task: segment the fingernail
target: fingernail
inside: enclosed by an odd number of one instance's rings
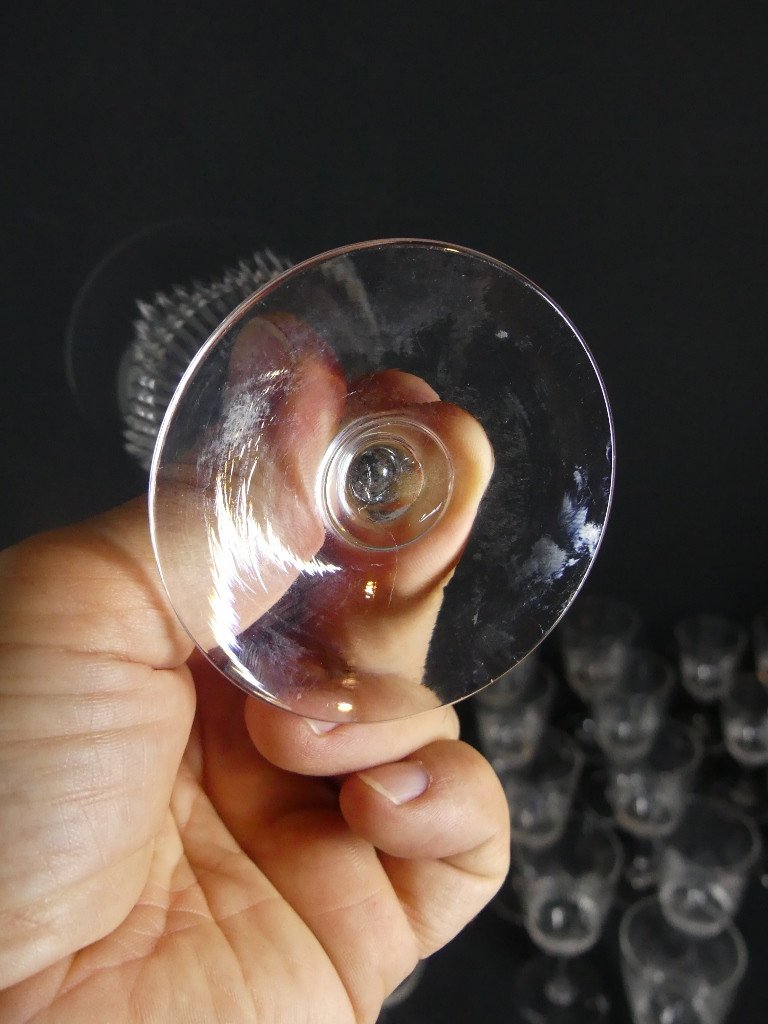
[[[403,761],[377,767],[370,772],[358,773],[358,778],[396,805],[404,804],[423,794],[430,783],[430,777],[423,765],[416,761]]]
[[[336,728],[343,723],[337,722],[323,721],[304,718],[305,721],[315,735],[324,735]]]

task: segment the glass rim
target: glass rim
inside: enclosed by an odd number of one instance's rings
[[[678,930],[669,923],[663,913],[658,895],[654,894],[643,898],[630,906],[622,916],[619,927],[619,943],[621,957],[631,969],[645,976],[650,975],[656,978],[658,967],[643,962],[637,954],[629,938],[629,930],[635,919],[642,913],[655,906],[661,924],[692,946],[719,940],[727,936],[732,942],[736,955],[736,963],[732,973],[711,987],[720,990],[735,988],[742,981],[748,962],[748,947],[742,933],[730,919],[716,936],[697,937]]]

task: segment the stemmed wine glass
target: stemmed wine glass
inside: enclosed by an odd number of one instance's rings
[[[703,704],[713,704],[723,699],[733,681],[747,644],[746,631],[739,625],[724,617],[710,614],[703,614],[682,619],[676,626],[674,632],[677,645],[682,685],[696,702]]]
[[[515,989],[517,1010],[525,1021],[558,1024],[600,1021],[608,1018],[610,1002],[600,980],[586,963],[575,960],[594,946],[600,935],[612,901],[613,891],[621,870],[622,854],[620,843],[611,827],[591,816],[573,815],[558,841],[544,848],[516,847],[515,854],[525,912],[525,924],[531,938],[546,954],[527,963],[517,976]]]
[[[533,757],[525,763],[501,765],[497,770],[506,795],[510,813],[512,843],[513,849],[522,847],[541,848],[554,842],[563,832],[571,811],[577,786],[584,764],[584,756],[575,741],[560,730],[549,727],[540,737]],[[500,917],[518,924],[522,918],[520,890],[521,881],[513,859],[506,881],[493,901],[493,908]]]
[[[764,815],[766,806],[765,783],[757,771],[768,764],[768,690],[753,673],[745,672],[737,676],[721,706],[723,735],[728,752],[741,768],[739,774],[728,790],[728,797],[741,808],[758,817]]]
[[[686,617],[679,621],[674,629],[681,683],[693,704],[679,711],[678,716],[684,723],[696,729],[702,737],[704,758],[719,761],[723,746],[718,704],[725,696],[733,682],[746,648],[747,632],[741,625],[721,615],[706,613]]]
[[[527,655],[555,625],[579,590],[598,548],[610,504],[613,468],[612,426],[601,381],[585,345],[566,316],[531,282],[494,259],[461,247],[422,240],[395,239],[347,246],[292,267],[262,286],[227,317],[193,358],[176,389],[158,434],[150,475],[150,517],[155,553],[173,607],[200,649],[228,678],[249,693],[310,718],[335,721],[390,720],[463,698],[491,683]],[[159,393],[168,381],[143,381],[144,393]]]
[[[724,801],[697,796],[690,798],[675,830],[666,840],[661,863],[659,883],[659,898],[663,913],[674,927],[698,937],[712,936],[721,931],[736,914],[751,872],[760,857],[762,846],[759,831],[752,820]]]
[[[609,759],[616,763],[627,760],[637,760],[647,754],[660,727],[673,686],[674,675],[671,665],[664,659],[650,651],[635,649],[626,653],[623,666],[617,676],[594,687],[591,699],[596,741]]]
[[[626,657],[637,636],[641,623],[638,613],[624,602],[607,596],[590,595],[583,597],[577,602],[563,621],[560,631],[563,667],[566,680],[574,691],[585,703],[589,703],[595,687],[611,682],[619,676],[624,666]]]
[[[614,683],[620,674],[641,626],[641,621],[637,612],[623,601],[603,595],[589,595],[579,598],[561,624],[559,634],[563,671],[566,681],[583,706],[568,712],[557,723],[576,739],[589,761],[594,764],[601,764],[603,760],[596,735],[596,725],[591,702],[597,690]]]
[[[474,697],[474,707],[479,747],[498,773],[523,766],[531,761],[545,728],[556,687],[555,675],[544,664],[535,664],[522,678],[518,678],[518,669],[513,669],[493,686],[482,691]],[[520,667],[529,665],[529,658]]]
[[[687,796],[692,788],[701,757],[701,742],[698,734],[669,718],[661,726],[648,752],[640,759],[608,763],[608,793],[618,825],[635,840],[633,853],[627,865],[626,879],[632,890],[642,890],[652,885],[657,879],[661,852],[661,839],[673,831],[683,813]]]
[[[525,764],[503,769],[499,774],[507,799],[510,811],[513,844],[534,848],[543,848],[556,840],[565,828],[584,761],[583,755],[574,741],[559,729],[548,728],[542,736],[532,759]]]
[[[723,1024],[746,969],[748,955],[744,939],[734,925],[728,924],[716,936],[696,938],[671,926],[664,916],[657,898],[652,896],[637,902],[626,911],[620,924],[620,948],[624,982],[635,1024]]]

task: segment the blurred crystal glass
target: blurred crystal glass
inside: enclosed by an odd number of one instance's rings
[[[747,643],[747,632],[740,625],[722,616],[703,614],[685,618],[676,625],[674,632],[677,647],[682,684],[693,699],[702,703],[711,703],[723,698],[731,685],[744,654]]]
[[[659,895],[662,911],[673,926],[692,935],[704,937],[718,934],[736,914],[751,872],[758,860],[762,847],[759,832],[752,820],[725,802],[702,797],[693,797],[688,802],[680,822],[665,843],[660,870]]]
[[[574,741],[563,732],[550,728],[544,732],[534,756],[527,764],[500,772],[500,778],[505,791],[510,811],[513,844],[541,848],[555,841],[564,829],[570,812],[578,779],[584,763],[583,755]]]
[[[673,831],[682,815],[687,797],[693,786],[702,751],[701,742],[696,733],[673,720],[667,719],[661,726],[647,754],[643,757],[632,761],[608,762],[608,797],[613,807],[617,823],[631,838],[624,880],[633,892],[641,891],[656,883],[662,852],[661,839]]]
[[[674,673],[670,664],[650,651],[636,649],[627,652],[622,669],[612,683],[595,687],[591,704],[597,742],[608,757],[615,762],[640,758],[647,753],[661,724],[673,685]]]
[[[584,596],[579,598],[563,622],[560,635],[566,681],[585,702],[589,700],[596,686],[614,680],[622,671],[627,653],[634,642],[641,624],[640,618],[636,611],[623,602],[612,598],[599,596]]]
[[[754,815],[764,816],[768,802],[765,777],[758,770],[768,764],[768,688],[762,685],[753,673],[739,673],[721,706],[722,730],[727,751],[741,768],[735,778],[728,780],[727,797],[742,809]]]
[[[493,686],[481,692],[473,699],[479,746],[498,773],[527,764],[533,757],[544,730],[556,687],[556,679],[551,670],[544,666],[534,664],[532,670],[527,670],[523,677],[517,678],[518,669],[514,669]],[[507,680],[508,675],[514,677],[514,682]]]
[[[592,356],[566,316],[527,279],[491,257],[449,243],[404,238],[371,240],[326,252],[280,272],[216,321],[209,289],[178,289],[146,310],[144,334],[123,365],[123,380],[137,385],[126,398],[136,430],[146,427],[154,441],[149,484],[150,527],[158,566],[175,612],[206,658],[243,691],[303,716],[337,723],[392,720],[464,699],[497,679],[532,652],[557,623],[581,587],[598,549],[613,492],[612,422]],[[189,308],[214,320],[207,337],[180,361],[174,325]],[[151,371],[157,346],[174,359],[180,380]],[[153,405],[160,391],[173,397]]]
[[[723,730],[726,746],[732,757],[745,766],[756,767],[768,764],[768,691],[759,682],[756,676],[749,673],[742,673],[737,678],[722,705]]]
[[[554,844],[538,849],[522,846],[515,848],[515,858],[521,881],[521,894],[525,912],[525,926],[533,942],[549,956],[536,958],[525,965],[516,980],[516,1005],[524,1021],[546,1021],[593,1022],[606,1019],[610,1010],[610,1001],[600,978],[586,963],[570,962],[592,948],[600,936],[621,868],[622,858],[621,846],[611,827],[595,818],[576,814],[569,821],[562,835]]]
[[[647,754],[635,760],[609,763],[609,794],[618,823],[631,834],[651,837],[667,835],[675,828],[683,812],[687,795],[692,786],[701,755],[701,743],[695,733],[669,718],[661,726]]]
[[[747,947],[739,931],[730,923],[714,937],[695,938],[672,927],[663,915],[659,902],[654,896],[635,903],[625,913],[620,924],[620,943],[622,972],[634,1024],[721,1024],[729,1011],[747,965]]]

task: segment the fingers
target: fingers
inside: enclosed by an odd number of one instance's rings
[[[340,808],[350,828],[375,846],[419,942],[420,956],[425,957],[448,941],[479,912],[501,885],[508,869],[510,848],[508,810],[502,789],[490,766],[473,748],[459,742],[437,741],[400,761],[368,769],[346,778],[340,792]]]
[[[250,737],[261,754],[271,763],[294,773],[313,776],[336,776],[405,757],[437,739],[457,739],[459,731],[458,719],[453,707],[438,708],[394,722],[336,724],[306,719],[283,711],[254,698],[246,700],[245,719]]]

